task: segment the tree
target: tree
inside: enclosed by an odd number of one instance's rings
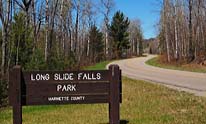
[[[170,62],[171,61],[170,52],[170,48],[169,35],[168,37],[169,33],[169,28],[171,28],[167,26],[170,26],[168,21],[170,20],[170,13],[169,15],[170,9],[170,4],[169,0],[164,0],[164,4],[163,2],[164,6],[163,13],[163,20],[164,32],[166,45],[167,55],[167,61]]]
[[[9,26],[11,22],[10,13],[11,15],[10,7],[11,9],[11,0],[0,0],[0,19],[1,23],[2,35],[2,54],[1,69],[1,73],[3,76],[6,68],[6,63],[7,49],[7,45],[9,41],[8,42],[9,34]]]
[[[45,30],[46,30],[45,37],[45,61],[49,60],[48,59],[48,46],[49,42],[48,44],[49,40],[48,42],[49,28],[49,0],[46,0],[46,11],[45,15],[46,13],[45,18],[45,25],[46,23]]]
[[[27,23],[25,19],[25,13],[18,13],[18,15],[15,15],[14,18],[14,22],[12,24],[12,29],[13,29],[11,33],[11,38],[10,42],[15,45],[12,51],[12,59],[13,57],[12,63],[13,61],[12,65],[22,65],[23,69],[24,68],[26,64],[30,62],[32,57],[32,38],[32,30],[30,27],[28,30],[26,23]],[[25,40],[25,35],[27,35],[27,37]]]
[[[92,25],[90,29],[89,35],[90,43],[90,60],[92,60],[92,63],[99,62],[103,59],[104,51],[103,53],[104,49],[103,36],[103,34],[97,29],[96,25]]]
[[[105,44],[104,42],[105,47],[104,52],[105,52],[105,56],[109,58],[110,58],[109,51],[110,44],[109,43],[109,34],[108,36],[109,29],[110,15],[112,12],[113,7],[114,9],[114,0],[101,0],[101,3],[103,7],[101,9],[104,16],[104,25],[105,29],[104,34]]]
[[[137,35],[138,38],[139,36],[139,48],[138,46],[139,50],[139,56],[142,56],[144,51],[142,50],[144,50],[143,45],[143,39],[144,41],[142,31],[140,30]]]
[[[141,26],[140,20],[136,19],[135,20],[131,20],[130,23],[128,31],[129,33],[129,40],[131,47],[131,49],[129,51],[130,55],[135,55],[133,56],[139,55],[140,57],[143,53],[143,36]]]
[[[113,41],[112,47],[114,54],[115,52],[115,57],[117,58],[121,58],[123,54],[126,50],[130,48],[130,46],[128,36],[129,36],[128,29],[130,23],[127,17],[125,17],[125,16],[122,12],[118,11],[114,14],[109,31],[110,35],[112,38],[112,43]]]
[[[193,5],[193,0],[189,0],[188,3],[189,1],[188,5],[189,4],[188,6],[189,10],[189,21],[188,25],[189,29],[189,51],[188,62],[190,62],[194,60],[194,46],[192,41],[193,39],[193,33],[192,35],[193,31],[192,27],[193,29],[192,24],[192,13],[193,7],[192,3]]]

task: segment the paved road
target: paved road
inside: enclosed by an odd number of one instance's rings
[[[147,81],[154,82],[165,85],[171,88],[188,92],[193,93],[196,95],[201,96],[206,96],[206,74],[202,73],[187,72],[183,71],[174,70],[164,69],[147,65],[144,63],[148,60],[156,56],[153,55],[149,55],[146,57],[135,58],[123,60],[113,62],[112,64],[118,64],[122,70],[123,75],[134,79],[146,80]]]

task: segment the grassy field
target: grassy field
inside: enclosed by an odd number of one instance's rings
[[[206,98],[198,97],[192,95],[187,93],[175,91],[162,86],[157,85],[148,83],[147,82],[134,80],[123,77],[123,102],[121,105],[121,124],[206,124]],[[96,105],[74,105],[52,106],[24,107],[23,110],[23,124],[108,124],[108,104],[98,104]],[[11,108],[5,108],[0,110],[0,124],[12,124],[12,113]],[[98,69],[103,69],[108,62],[98,64]],[[97,67],[89,67],[89,69],[97,69]]]
[[[198,65],[191,65],[193,64],[187,65],[176,65],[163,63],[159,62],[159,57],[154,57],[156,58],[151,59],[146,62],[146,64],[162,68],[164,68],[176,70],[189,71],[193,72],[206,73],[206,67],[205,67]]]

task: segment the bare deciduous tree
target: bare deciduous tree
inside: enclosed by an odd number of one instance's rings
[[[9,33],[9,26],[11,22],[10,16],[11,12],[10,10],[12,9],[10,9],[11,5],[11,0],[0,0],[0,18],[2,26],[2,47],[1,45],[2,50],[2,54],[1,69],[1,73],[3,76],[6,68],[6,60],[7,52],[6,54],[7,50],[7,45],[9,41],[8,42],[9,35],[8,37]]]
[[[206,60],[206,53],[205,55],[206,47],[205,40],[206,26],[206,22],[204,21],[206,17],[205,11],[206,1],[204,0],[183,0],[185,1],[179,0],[164,0],[162,9],[161,13],[160,30],[160,41],[162,45],[162,49],[167,55],[167,61],[169,62],[174,59],[178,61],[183,61],[187,60],[188,63],[194,61],[198,63],[201,63]]]

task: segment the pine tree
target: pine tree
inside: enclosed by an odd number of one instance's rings
[[[93,63],[101,61],[103,59],[104,51],[103,35],[97,28],[96,25],[92,25],[89,33],[90,47],[90,61],[91,59]]]
[[[129,40],[128,36],[129,36],[128,30],[130,22],[129,21],[127,17],[125,17],[123,13],[119,11],[118,11],[114,14],[109,31],[110,35],[112,38],[113,43],[111,44],[113,44],[112,49],[113,53],[115,53],[115,57],[117,58],[121,58],[124,52],[126,52],[126,50],[130,48]]]

